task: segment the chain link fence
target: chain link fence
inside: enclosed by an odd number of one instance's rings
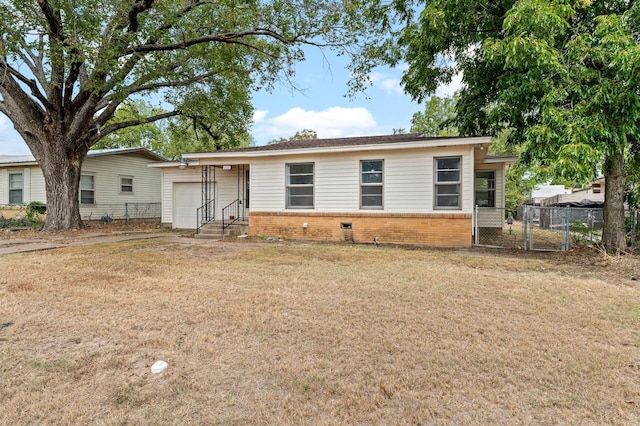
[[[476,207],[474,222],[474,244],[483,246],[509,248],[515,248],[522,247],[522,222],[517,220],[503,208],[494,208]]]
[[[557,251],[567,250],[572,247],[588,244],[597,244],[601,242],[603,223],[603,210],[599,208],[520,206],[515,214],[510,214],[505,209],[477,207],[474,224],[474,241],[476,245],[511,248],[521,248],[526,250]],[[631,245],[638,243],[638,235],[640,216],[637,211],[627,213],[627,231],[631,237]]]
[[[131,203],[109,204],[100,204],[84,207],[80,206],[80,213],[83,220],[88,221],[101,221],[107,223],[115,221],[125,221],[126,224],[130,221],[146,221],[144,222],[160,221],[161,215],[161,203],[157,203]]]
[[[588,244],[600,243],[602,235],[603,223],[603,210],[598,208],[551,207],[530,206],[524,206],[518,211],[522,213],[523,231],[523,249],[528,250],[557,251],[567,250],[572,247]]]

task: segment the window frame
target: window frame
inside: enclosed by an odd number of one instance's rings
[[[360,160],[359,165],[359,180],[360,186],[359,205],[360,209],[373,210],[380,210],[384,209],[384,159],[368,159],[366,160]],[[366,188],[372,188],[374,187],[380,187],[380,193],[379,195],[380,201],[379,205],[364,205],[363,200],[365,196],[363,189]],[[364,171],[362,166],[366,163],[375,163],[380,162],[380,170],[372,171]],[[380,182],[364,182],[364,178],[365,174],[373,174],[376,173],[380,173]],[[367,197],[378,197],[378,194],[366,194]]]
[[[80,206],[96,206],[96,178],[95,174],[89,173],[82,173],[80,177],[79,188],[79,202]],[[82,178],[83,176],[91,177],[93,185],[92,189],[82,189]],[[92,194],[92,203],[83,203],[83,191],[87,192],[89,190]]]
[[[20,205],[24,203],[24,172],[8,172],[8,180],[7,184],[8,190],[8,201],[7,199],[9,205]],[[21,184],[19,188],[12,188],[12,176],[21,176],[20,180]],[[19,191],[20,197],[20,201],[16,202],[12,201],[13,196],[11,195],[18,193]]]
[[[119,175],[120,189],[120,194],[133,195],[134,193],[134,176],[122,175],[120,177]],[[124,179],[128,179],[132,182],[129,184],[124,184],[123,181]],[[126,186],[132,188],[128,191],[125,191],[122,189]]]
[[[462,161],[463,156],[443,156],[441,157],[434,157],[434,183],[433,202],[434,210],[462,210],[462,178],[463,174]],[[459,161],[457,169],[451,169],[439,168],[439,160],[452,160],[454,159]],[[454,181],[452,180],[447,180],[439,181],[439,172],[451,172],[456,170],[458,173],[458,179]],[[457,199],[457,205],[453,206],[449,205],[439,205],[439,197],[451,197],[456,195]],[[446,186],[457,186],[457,193],[450,193],[438,194],[438,188]]]
[[[315,209],[315,162],[301,162],[297,163],[285,163],[285,209]],[[302,184],[298,183],[291,183],[291,176],[311,176],[312,183],[306,183]],[[311,165],[312,169],[311,173],[297,173],[291,174],[291,168],[295,166],[308,166]],[[310,198],[311,201],[310,205],[294,205],[290,202],[292,197],[301,198]],[[311,195],[302,195],[296,194],[292,196],[291,191],[295,188],[311,188]]]
[[[476,206],[483,207],[496,208],[496,170],[490,169],[492,170],[486,169],[488,170],[476,170],[474,177],[474,202]],[[479,173],[492,173],[494,178],[481,178],[483,179],[487,179],[488,183],[486,190],[479,191],[477,186],[478,176]],[[490,204],[486,206],[480,206],[478,203],[478,193],[480,192],[483,194],[488,194],[487,198]],[[493,186],[492,189],[489,182],[493,181]]]

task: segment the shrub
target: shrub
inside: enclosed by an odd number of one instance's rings
[[[0,214],[0,228],[24,228],[22,227],[40,228],[44,223],[41,216],[46,210],[46,205],[40,202],[33,202],[21,207],[20,214],[12,218],[6,218]]]
[[[27,215],[30,215],[30,213],[45,214],[46,214],[46,204],[43,203],[38,201],[33,201],[29,203],[28,203],[26,207],[27,209]]]

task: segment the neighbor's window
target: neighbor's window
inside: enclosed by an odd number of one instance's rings
[[[80,204],[95,204],[95,176],[93,175],[82,174],[80,180]]]
[[[461,203],[460,197],[461,193],[461,157],[444,157],[442,158],[435,158],[435,177],[434,181],[435,191],[435,200],[434,204],[436,209],[461,209]]]
[[[296,163],[294,164],[286,164],[286,208],[314,208],[314,163]]]
[[[120,176],[120,192],[123,193],[133,193],[133,177]]]
[[[364,160],[360,162],[360,207],[364,209],[381,209],[383,206],[383,160]]]
[[[475,177],[475,205],[481,207],[495,207],[495,171],[477,171]]]
[[[9,204],[23,204],[23,187],[24,189],[23,180],[23,173],[9,173]]]

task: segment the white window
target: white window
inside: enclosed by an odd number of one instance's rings
[[[23,175],[22,173],[9,173],[9,204],[23,204],[23,190],[24,186]]]
[[[121,176],[120,179],[120,192],[123,193],[132,194],[133,192],[133,177],[127,176]]]
[[[363,209],[383,209],[383,160],[364,160],[360,162],[360,207]]]
[[[95,175],[82,174],[80,180],[80,204],[87,205],[91,205],[95,204]]]
[[[435,158],[435,164],[434,191],[435,195],[434,206],[437,209],[461,209],[461,157],[443,157],[441,158]]]
[[[295,164],[286,164],[286,208],[314,208],[314,163],[297,163]]]
[[[495,171],[477,171],[475,178],[475,205],[482,207],[495,207]]]

